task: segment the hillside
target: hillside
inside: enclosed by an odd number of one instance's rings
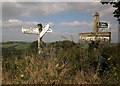
[[[37,41],[31,43],[19,44],[15,45],[17,44],[10,45],[10,47],[5,47],[9,45],[3,45],[2,47],[3,51],[2,54],[3,59],[2,70],[3,74],[2,75],[2,80],[3,84],[102,84],[100,83],[109,84],[119,84],[120,80],[120,61],[120,51],[119,53],[120,46],[119,46],[115,44],[104,46],[105,45],[100,45],[99,47],[99,51],[100,53],[104,53],[106,56],[107,60],[105,60],[106,66],[105,64],[106,68],[103,70],[101,75],[101,70],[99,73],[98,69],[100,70],[97,63],[100,63],[97,61],[95,61],[95,53],[93,52],[93,48],[90,47],[90,45],[82,46],[80,44],[74,43],[75,42],[64,40],[66,41],[58,41],[51,43],[42,43],[42,50],[41,54],[37,54]]]

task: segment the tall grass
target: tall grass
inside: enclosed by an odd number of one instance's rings
[[[47,44],[45,43],[43,43],[42,53],[40,54],[37,53],[37,41],[31,43],[30,47],[22,52],[18,55],[13,53],[14,54],[9,54],[10,52],[5,50],[3,51],[7,53],[5,54],[3,54],[3,66],[2,64],[3,70],[3,79],[2,77],[3,84],[9,84],[7,83],[14,84],[97,84],[104,83],[109,84],[113,83],[118,84],[120,80],[120,72],[119,66],[120,66],[119,62],[120,57],[120,53],[117,49],[116,51],[117,45],[113,46],[100,46],[100,52],[104,52],[110,56],[111,58],[111,60],[107,62],[108,64],[108,69],[104,71],[104,72],[103,76],[98,76],[97,72],[96,65],[91,65],[95,58],[92,51],[90,53],[89,48],[89,47],[80,46],[80,44],[77,44],[71,41],[64,40],[66,41],[59,41]],[[13,50],[16,52],[18,51]]]

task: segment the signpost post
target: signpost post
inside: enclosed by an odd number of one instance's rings
[[[93,16],[93,32],[96,33],[99,31],[99,26],[98,21],[99,23],[99,13],[97,11]]]
[[[42,24],[40,23],[36,26],[38,26],[38,52],[40,55],[41,51],[41,44],[42,38],[40,38],[40,34],[42,30]]]
[[[93,16],[93,21],[94,25],[93,29],[94,27],[95,38],[95,45],[92,45],[95,46],[96,46],[96,44],[98,44],[97,47],[94,47],[95,58],[96,57],[98,57],[94,59],[97,61],[98,61],[99,52],[98,45],[99,47],[98,38],[99,26],[98,21],[99,23],[100,18],[99,17],[99,13],[97,11]]]

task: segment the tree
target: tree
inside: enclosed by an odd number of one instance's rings
[[[116,0],[118,1],[116,3],[115,0],[101,0],[100,2],[103,4],[109,4],[114,5],[112,6],[116,8],[116,9],[113,13],[114,17],[116,17],[119,24],[120,24],[120,0]]]

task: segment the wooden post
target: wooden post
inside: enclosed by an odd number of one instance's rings
[[[38,52],[40,55],[40,32],[39,30],[38,39]]]
[[[93,25],[94,23],[93,32],[95,33],[99,31],[99,23],[98,25],[99,21],[99,13],[97,11],[93,16]]]
[[[95,34],[95,45],[96,47],[96,44],[100,41],[96,38],[98,38],[99,30],[99,13],[97,11],[93,16],[93,31]],[[96,61],[98,61],[99,51],[99,49],[95,47],[94,50],[94,52],[96,59],[95,57]],[[97,47],[98,47],[98,46],[97,45]]]
[[[42,30],[42,24],[40,23],[37,25],[39,29],[38,36],[38,52],[40,55],[41,51],[41,43],[42,39],[40,38],[40,34]]]

